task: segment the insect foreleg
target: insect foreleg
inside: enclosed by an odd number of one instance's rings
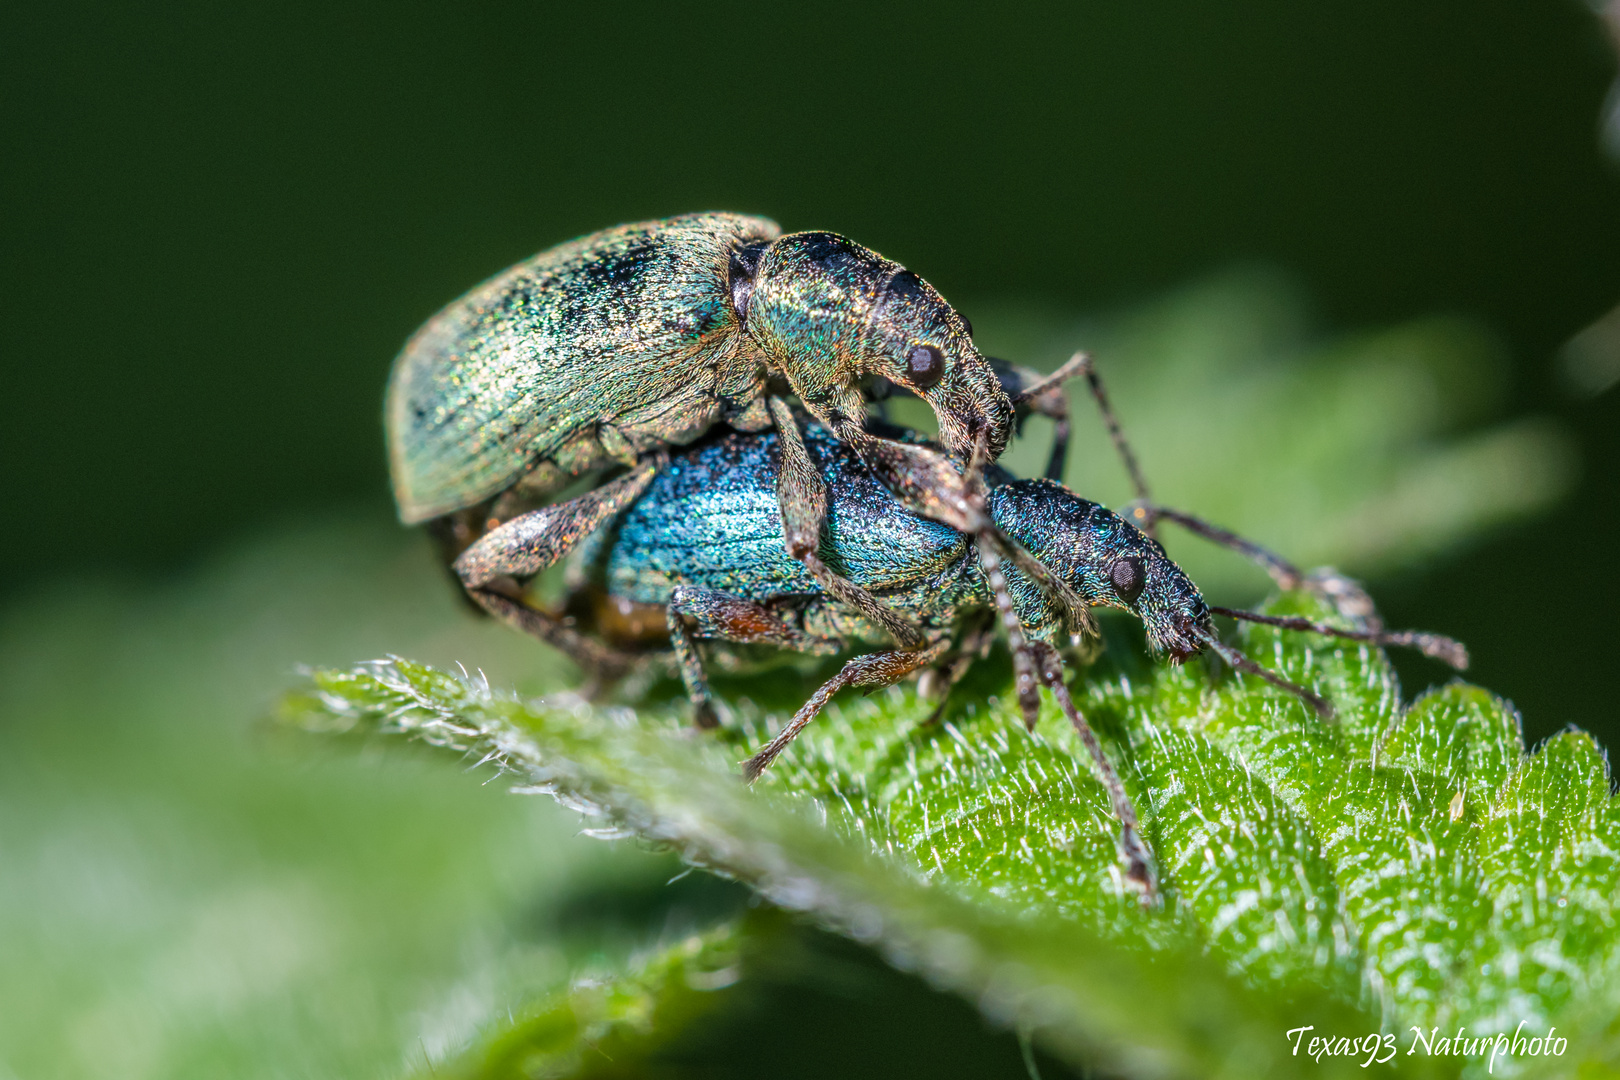
[[[1053,376],[1066,372],[1084,374],[1089,389],[1113,444],[1123,463],[1132,485],[1136,501],[1145,506],[1151,499],[1149,489],[1132,448],[1126,439],[1109,400],[1102,378],[1089,354],[1080,351]],[[1156,520],[1144,512],[1138,512],[1130,517],[1150,538],[1157,539],[1155,530]]]
[[[1151,852],[1142,837],[1137,815],[1120,778],[1105,754],[1095,733],[1075,705],[1063,680],[1063,665],[1058,652],[1045,642],[1036,642],[1035,647],[1038,654],[1040,678],[1070,721],[1095,763],[1111,802],[1114,813],[1121,823],[1120,854],[1126,865],[1126,876],[1130,883],[1141,892],[1143,904],[1156,901],[1156,885]]]
[[[1066,464],[1071,428],[1071,422],[1068,397],[1063,384],[1090,367],[1089,355],[1080,351],[1054,372],[1045,375],[1003,360],[987,358],[1015,408],[1015,415],[1020,421],[1029,414],[1043,415],[1054,421],[1053,442],[1045,477],[1062,483]]]
[[[1132,520],[1169,521],[1211,542],[1245,556],[1265,570],[1281,590],[1289,591],[1305,589],[1330,602],[1341,615],[1361,620],[1374,632],[1381,630],[1382,625],[1370,595],[1355,581],[1335,571],[1327,570],[1307,573],[1270,549],[1193,515],[1150,503],[1136,503],[1125,512]]]
[[[1374,632],[1382,628],[1370,596],[1354,581],[1333,571],[1307,574],[1273,551],[1195,516],[1154,504],[1137,459],[1114,414],[1102,379],[1089,355],[1081,352],[1051,377],[1055,379],[1072,367],[1085,376],[1093,398],[1132,483],[1136,498],[1121,514],[1152,538],[1157,539],[1156,525],[1162,520],[1170,521],[1210,541],[1246,556],[1263,568],[1282,590],[1308,589],[1332,603],[1343,616],[1364,620]]]
[[[827,518],[827,495],[824,480],[809,455],[793,412],[781,398],[771,397],[768,404],[777,427],[781,452],[777,476],[777,493],[782,516],[784,536],[789,554],[802,563],[824,590],[837,601],[855,609],[884,629],[902,649],[913,650],[923,647],[924,637],[918,628],[872,594],[833,571],[819,557],[820,538]]]

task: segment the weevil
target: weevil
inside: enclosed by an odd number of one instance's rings
[[[452,559],[490,530],[543,504],[580,478],[616,467],[630,470],[617,481],[545,510],[549,529],[587,534],[644,490],[672,447],[687,443],[721,421],[743,432],[778,428],[784,463],[777,476],[781,542],[823,590],[863,613],[906,650],[926,644],[917,628],[866,589],[824,562],[819,554],[827,504],[826,488],[810,463],[785,396],[795,395],[807,413],[860,455],[875,475],[913,510],[973,533],[992,558],[1010,558],[1061,601],[1078,625],[1086,616],[1074,593],[996,530],[982,512],[982,494],[934,450],[886,441],[867,432],[863,384],[878,378],[920,396],[934,410],[945,454],[992,461],[1004,450],[1019,409],[1003,384],[1019,389],[1019,370],[980,355],[968,322],[917,274],[829,231],[787,234],[766,218],[712,212],[631,224],[585,236],[517,264],[446,307],[414,334],[392,366],[385,412],[393,490],[404,523],[428,523]],[[502,573],[461,580],[470,598],[494,616],[563,649],[599,677],[622,671],[624,658],[525,602]],[[1024,408],[1042,409],[1044,383],[1019,397]],[[487,565],[502,565],[501,554],[479,540]],[[512,549],[504,564],[522,565],[523,551]]]
[[[863,613],[827,591],[779,543],[776,473],[782,466],[784,441],[777,432],[717,434],[677,454],[581,551],[587,571],[574,610],[624,647],[667,635],[697,717],[713,721],[713,705],[696,643],[701,639],[770,646],[828,656],[853,644],[881,642],[884,632]],[[941,675],[945,693],[987,645],[998,621],[1013,648],[1029,651],[1039,683],[1053,696],[1088,747],[1121,824],[1120,848],[1131,880],[1149,896],[1154,888],[1149,855],[1126,791],[1066,688],[1058,645],[1065,622],[1060,606],[1017,569],[982,560],[969,535],[907,511],[854,452],[813,422],[803,425],[805,448],[831,494],[821,556],[847,578],[881,596],[922,630],[922,649],[879,649],[848,661],[743,768],[750,780],[758,777],[841,688],[886,686],[927,668]],[[1178,663],[1207,649],[1238,669],[1267,679],[1328,716],[1331,707],[1321,696],[1260,666],[1215,635],[1212,612],[1385,644],[1411,644],[1438,655],[1450,641],[1434,635],[1355,630],[1212,608],[1159,544],[1124,518],[1050,480],[1016,480],[992,468],[985,507],[997,525],[1063,578],[1088,605],[1124,608],[1142,620],[1150,647]],[[507,524],[508,538],[486,537],[461,556],[464,570],[479,574],[483,544],[526,551],[533,573],[563,557],[580,538],[539,528],[533,516]]]

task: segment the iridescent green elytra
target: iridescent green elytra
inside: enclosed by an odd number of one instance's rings
[[[412,337],[394,364],[385,408],[391,470],[400,516],[407,523],[431,522],[451,558],[486,533],[538,507],[574,478],[614,465],[629,466],[631,474],[559,507],[545,519],[557,539],[582,537],[646,485],[668,447],[689,442],[719,421],[750,432],[776,425],[783,434],[779,489],[785,548],[828,590],[876,621],[906,650],[923,646],[921,632],[871,593],[836,574],[817,555],[828,503],[824,483],[811,466],[783,393],[796,394],[806,410],[865,459],[879,479],[919,513],[987,534],[986,543],[1009,544],[980,511],[980,492],[934,451],[894,445],[867,433],[862,383],[876,376],[916,393],[934,409],[945,449],[960,459],[994,460],[1006,446],[1015,409],[990,362],[973,345],[969,323],[914,273],[838,235],[819,231],[786,235],[768,219],[713,212],[621,226],[564,244],[511,268],[442,310]],[[497,545],[477,576],[457,571],[472,600],[497,617],[563,649],[601,675],[616,664],[605,652],[526,602],[513,582],[524,575],[531,553]]]
[[[967,322],[918,276],[851,241],[824,231],[781,235],[777,224],[763,218],[713,212],[632,224],[585,236],[516,265],[443,309],[413,336],[393,366],[386,411],[392,482],[402,520],[415,524],[483,503],[515,488],[538,498],[587,471],[691,440],[721,419],[751,431],[770,425],[762,403],[769,375],[779,376],[812,415],[840,433],[865,417],[860,382],[876,375],[916,391],[938,414],[943,445],[964,457],[982,432],[992,459],[1006,446],[1014,411],[989,364],[974,347]]]

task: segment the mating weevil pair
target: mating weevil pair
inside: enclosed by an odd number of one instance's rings
[[[1152,894],[1151,863],[1122,784],[1067,692],[1055,640],[1089,624],[1090,605],[1123,606],[1144,620],[1151,644],[1177,661],[1206,649],[1297,694],[1325,714],[1327,702],[1251,662],[1215,636],[1203,597],[1149,534],[1162,516],[1259,557],[1276,574],[1304,578],[1280,559],[1195,519],[1152,506],[1095,374],[1080,357],[1045,381],[980,356],[962,319],[914,275],[830,233],[780,237],[762,220],[711,214],[627,227],[579,240],[514,268],[441,313],[413,338],[394,368],[388,415],[396,491],[406,521],[435,520],[469,594],[490,613],[561,647],[600,675],[623,671],[630,641],[602,622],[595,637],[526,601],[522,584],[590,537],[588,586],[616,606],[657,608],[700,721],[714,716],[694,639],[765,643],[820,654],[891,637],[899,645],[850,660],[745,767],[755,778],[843,686],[891,684],[922,668],[940,671],[948,688],[986,644],[998,619],[1013,651],[1021,708],[1032,726],[1044,684],[1089,746],[1122,825],[1121,849],[1131,879]],[[1004,446],[1018,412],[1002,385],[1009,382],[1021,405],[1067,419],[1060,379],[1084,370],[1143,499],[1134,512],[1148,534],[1052,481],[1022,482],[985,467]],[[943,452],[906,432],[870,432],[858,384],[873,374],[918,393],[939,415]],[[1418,647],[1456,662],[1461,648],[1436,636],[1341,630],[1284,619],[1288,627]],[[572,501],[529,509],[572,479],[618,462],[630,471]],[[734,430],[670,452],[722,419]],[[798,414],[773,390],[774,379],[796,394],[809,415]]]
[[[645,488],[671,446],[688,443],[719,421],[746,432],[776,427],[783,437],[784,466],[778,475],[784,543],[821,586],[877,623],[905,650],[923,647],[920,631],[878,598],[828,567],[819,556],[827,492],[807,456],[784,394],[792,394],[912,509],[975,535],[980,547],[1017,564],[1061,602],[1078,626],[1087,618],[1079,598],[991,524],[981,511],[982,495],[938,452],[869,435],[862,385],[877,377],[915,393],[933,408],[947,454],[993,461],[1006,446],[1020,409],[1002,387],[1010,381],[1026,409],[1050,407],[1044,385],[1022,386],[1018,370],[991,362],[974,347],[970,324],[915,274],[842,237],[821,231],[782,235],[773,221],[729,214],[700,214],[618,227],[562,245],[509,269],[440,312],[414,335],[393,367],[386,410],[393,489],[405,523],[429,523],[452,557],[494,527],[536,507],[580,477],[622,465],[625,475],[552,511],[553,527],[576,536],[590,532]],[[496,617],[563,649],[596,675],[610,677],[623,671],[622,658],[524,601],[507,581],[525,564],[522,550],[492,551],[485,577],[461,576],[470,598]],[[1022,683],[1033,694],[1032,660],[1020,653]]]

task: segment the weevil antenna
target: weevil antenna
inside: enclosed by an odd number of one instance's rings
[[[1274,626],[1284,629],[1307,632],[1388,646],[1411,647],[1460,671],[1467,669],[1470,659],[1466,646],[1452,638],[1429,632],[1349,630],[1297,617],[1280,617],[1233,609],[1210,606],[1213,613],[1239,620]]]
[[[1332,721],[1334,717],[1334,706],[1327,699],[1289,680],[1257,663],[1237,649],[1222,642],[1212,633],[1201,628],[1192,630],[1193,635],[1205,644],[1232,668],[1257,676],[1277,687],[1295,695],[1307,704],[1323,721]]]
[[[1016,406],[1030,402],[1052,387],[1063,383],[1079,374],[1091,370],[1091,356],[1084,351],[1079,351],[1056,370],[1026,387],[1012,397],[1012,403]]]

